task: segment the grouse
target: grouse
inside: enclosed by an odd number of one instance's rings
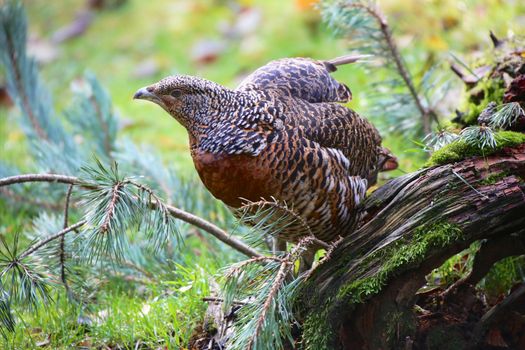
[[[374,126],[352,110],[340,104],[350,101],[353,95],[348,87],[334,79],[330,74],[340,65],[356,61],[356,56],[346,56],[327,61],[320,61],[307,58],[286,58],[273,61],[253,72],[234,91],[205,79],[184,75],[169,76],[152,85],[139,89],[133,97],[157,103],[188,130],[190,149],[195,167],[203,183],[210,192],[232,209],[237,209],[247,201],[271,200],[284,203],[303,219],[303,223],[288,225],[279,232],[279,239],[295,243],[306,234],[304,226],[305,222],[316,239],[328,242],[350,233],[357,223],[358,217],[356,208],[363,199],[367,188],[376,182],[378,172],[397,168],[396,159],[381,144],[381,137]]]

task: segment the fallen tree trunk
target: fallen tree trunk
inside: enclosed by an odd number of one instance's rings
[[[412,349],[418,332],[418,319],[414,309],[418,290],[426,284],[425,276],[453,255],[470,246],[473,242],[484,239],[496,242],[507,236],[516,243],[511,246],[501,244],[502,249],[508,248],[508,254],[499,254],[500,258],[525,253],[519,248],[525,245],[525,144],[514,148],[507,148],[495,155],[464,160],[460,162],[422,170],[393,180],[375,191],[364,203],[365,222],[357,231],[347,238],[315,269],[302,288],[299,300],[300,319],[303,324],[302,341],[306,349]],[[462,349],[477,346],[486,329],[482,322],[486,319],[494,320],[496,316],[492,314],[482,318],[456,340],[450,332],[445,337],[449,345],[456,344]],[[493,263],[499,259],[487,259]]]

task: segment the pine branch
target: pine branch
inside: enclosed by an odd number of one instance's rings
[[[482,150],[487,149],[493,149],[497,146],[497,142],[496,137],[494,132],[491,128],[487,126],[482,125],[480,126],[472,126],[464,128],[460,133],[460,139],[464,140],[469,145],[477,147]]]
[[[282,263],[283,259],[276,256],[259,256],[261,257],[256,257],[239,262],[230,267],[226,275],[226,277],[235,275],[243,270],[243,268],[249,265],[253,264],[270,263],[274,262],[278,263]]]
[[[14,332],[16,324],[11,311],[11,306],[9,300],[9,296],[7,292],[2,288],[0,288],[0,331],[3,337],[7,339],[7,333],[4,331],[6,330],[9,332]]]
[[[488,117],[489,121],[489,126],[493,128],[502,128],[504,129],[513,126],[517,122],[520,117],[525,117],[525,111],[518,102],[509,102],[496,107],[494,112]]]
[[[291,327],[294,320],[291,308],[295,287],[309,274],[303,274],[293,278],[293,271],[296,263],[309,246],[316,244],[314,237],[306,237],[299,241],[297,245],[283,255],[249,259],[232,265],[224,275],[224,283],[221,289],[223,305],[227,309],[234,305],[234,300],[247,301],[237,312],[234,325],[235,329],[231,339],[227,339],[232,350],[243,349],[259,349],[263,344],[265,348],[284,349],[284,341],[291,341]]]
[[[118,151],[114,153],[114,158],[129,171],[142,174],[146,180],[150,180],[148,184],[155,187],[155,190],[161,190],[166,198],[166,203],[171,206],[174,195],[173,189],[181,190],[179,189],[185,185],[172,175],[176,173],[176,169],[171,169],[165,166],[162,161],[160,156],[156,150],[150,147],[138,147],[129,140],[125,140],[120,145]],[[183,195],[182,199],[186,198]]]
[[[27,121],[25,131],[37,142],[45,142],[57,146],[62,142],[65,134],[60,123],[53,119],[51,101],[47,91],[42,85],[38,75],[38,67],[34,59],[27,56],[26,48],[27,28],[27,20],[21,1],[7,1],[0,8],[0,48],[0,59],[5,67],[6,82],[8,94],[18,106]]]
[[[60,274],[62,282],[65,288],[68,295],[70,294],[70,289],[67,281],[66,274],[66,266],[65,268],[66,263],[65,242],[65,235],[62,235],[60,241],[59,252],[60,270]],[[64,220],[63,227],[65,230],[68,226],[69,212],[70,200],[73,188],[74,185],[69,185],[66,197],[64,209]]]
[[[173,217],[193,225],[214,236],[221,241],[247,256],[259,257],[263,255],[257,251],[238,239],[232,236],[214,224],[195,215],[173,206],[165,205],[166,209]],[[58,183],[74,185],[78,185],[92,190],[95,186],[76,177],[53,174],[25,174],[0,179],[0,187],[16,184],[31,182],[41,182]],[[154,209],[158,208],[159,205],[154,201],[149,205]]]
[[[435,133],[428,134],[423,140],[425,152],[426,151],[432,152],[438,150],[447,145],[455,141],[459,138],[459,135],[449,131],[445,129],[442,129]]]
[[[21,59],[17,55],[17,50],[14,44],[15,40],[21,38],[13,38],[13,34],[21,35],[25,40],[26,32],[18,33],[10,27],[14,25],[12,24],[7,16],[13,15],[17,12],[23,12],[21,4],[20,3],[12,7],[4,6],[2,14],[8,18],[2,18],[2,29],[3,33],[2,38],[6,45],[5,48],[8,61],[6,65],[12,68],[14,81],[13,82],[18,92],[27,92],[24,83],[28,77],[24,77],[18,59]],[[38,137],[45,140],[48,139],[48,134],[43,129],[33,111],[30,101],[30,99],[26,93],[22,93],[21,96],[20,106],[22,110],[28,117]],[[25,25],[21,26],[25,29]],[[12,11],[13,13],[8,13]]]
[[[18,256],[18,260],[21,260],[27,257],[50,242],[63,236],[66,234],[79,228],[86,224],[87,222],[86,220],[82,220],[70,226],[69,226],[58,232],[35,244],[28,248]]]
[[[102,87],[93,74],[87,72],[80,83],[76,85],[74,89],[75,95],[71,104],[64,113],[72,127],[74,133],[81,135],[85,141],[87,141],[97,149],[96,153],[99,157],[103,157],[106,161],[112,158],[112,154],[115,150],[115,144],[118,126],[118,118],[112,110],[111,99],[107,93]]]
[[[430,124],[430,118],[440,125],[435,112],[424,107],[420,97],[416,89],[411,76],[392,36],[391,30],[387,22],[386,17],[381,11],[379,7],[371,4],[371,3],[367,1],[365,2],[356,2],[345,5],[350,8],[361,8],[370,14],[375,19],[384,38],[386,45],[395,64],[395,66],[400,76],[404,82],[412,97],[417,108],[418,109],[423,120],[423,131],[427,134],[431,131]]]
[[[18,255],[19,247],[19,239],[20,235],[17,231],[14,235],[12,245],[8,244],[5,237],[0,237],[0,241],[2,248],[0,251],[0,266],[2,269],[0,273],[0,285],[9,287],[6,293],[7,304],[11,305],[13,301],[17,301],[22,305],[31,309],[36,310],[39,304],[39,300],[47,303],[51,298],[49,291],[49,279],[42,273],[37,270],[37,266],[28,259],[24,261],[28,256],[23,253]]]
[[[274,197],[272,201],[263,200],[254,202],[247,201],[238,209],[242,213],[241,220],[246,220],[247,217],[251,221],[257,222],[258,218],[262,217],[269,218],[273,217],[275,213],[270,213],[264,210],[267,207],[280,211],[278,220],[286,218],[288,222],[276,224],[275,220],[267,226],[268,231],[273,231],[275,236],[278,236],[279,229],[275,226],[283,225],[288,226],[297,221],[307,234],[317,245],[326,249],[330,248],[331,245],[316,238],[311,229],[304,218],[297,214],[293,209],[288,207],[286,203],[279,203]],[[256,212],[252,215],[246,215],[254,210]]]
[[[431,122],[435,121],[439,125],[437,115],[426,95],[424,83],[424,78],[420,86],[416,86],[408,68],[395,41],[390,27],[384,14],[375,1],[367,0],[334,0],[323,3],[323,14],[325,19],[337,34],[342,34],[350,39],[355,47],[360,51],[377,57],[381,57],[386,61],[387,65],[400,79],[396,79],[389,82],[383,79],[380,83],[383,91],[388,88],[388,93],[379,93],[373,104],[376,108],[370,110],[388,120],[391,126],[392,118],[399,119],[396,123],[396,129],[405,131],[414,130],[413,125],[407,125],[402,130],[399,125],[412,123],[406,118],[415,113],[420,115],[423,130],[427,135],[431,130]],[[402,85],[408,93],[397,93]],[[373,91],[379,91],[373,87]]]
[[[293,262],[289,261],[283,261],[272,284],[271,288],[262,307],[262,310],[258,318],[252,335],[248,342],[247,347],[248,350],[252,350],[254,347],[254,343],[259,336],[261,330],[264,326],[266,320],[266,316],[269,311],[274,300],[278,292],[285,280],[288,274],[293,266]]]
[[[113,187],[112,191],[111,192],[111,200],[106,211],[105,219],[100,228],[100,232],[102,233],[106,233],[110,230],[111,221],[115,215],[115,208],[117,203],[119,199],[119,193],[120,189],[124,186],[124,182],[117,182]]]

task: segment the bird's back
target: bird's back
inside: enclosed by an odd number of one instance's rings
[[[351,94],[350,90],[346,85],[339,82],[329,74],[337,68],[328,62],[314,60],[307,58],[285,58],[270,62],[266,65],[259,68],[243,80],[237,88],[238,91],[266,91],[271,90],[276,91],[285,96],[301,99],[312,103],[325,102],[348,102],[351,98]]]

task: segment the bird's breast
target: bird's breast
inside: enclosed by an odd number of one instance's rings
[[[244,154],[237,155],[221,154],[217,154],[196,149],[191,152],[195,167],[202,181],[208,190],[217,198],[221,200],[226,204],[232,207],[237,208],[241,206],[244,198],[251,201],[257,201],[263,198],[269,198],[276,193],[278,185],[274,180],[270,173],[270,169],[262,164],[257,157]]]

